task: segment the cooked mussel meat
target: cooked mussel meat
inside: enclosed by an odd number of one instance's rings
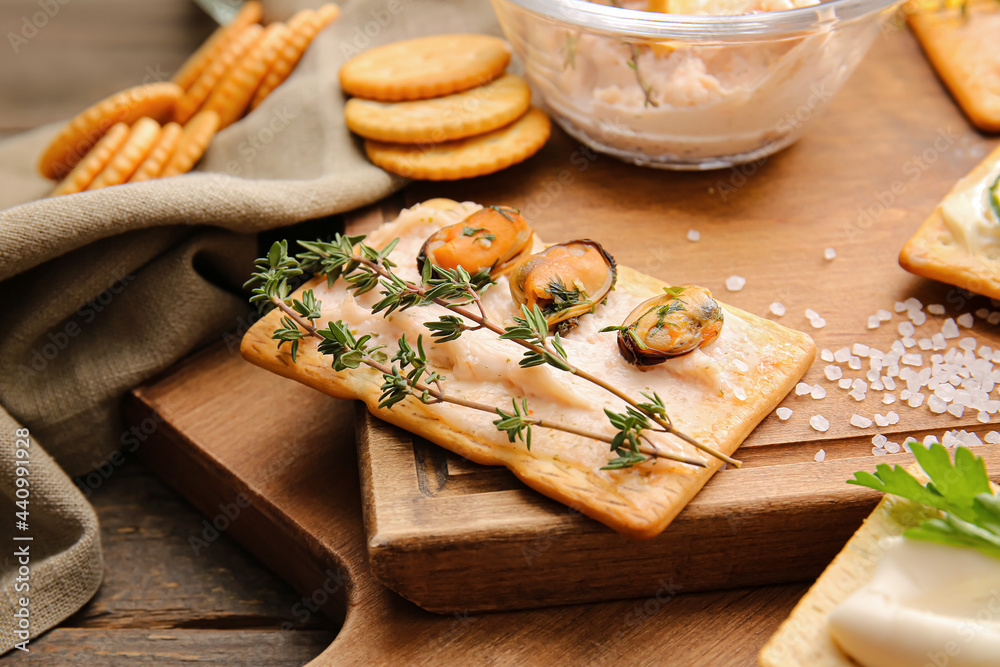
[[[418,254],[418,266],[422,271],[426,262],[447,269],[454,269],[460,266],[472,275],[487,270],[494,279],[510,271],[519,260],[530,254],[532,247],[533,231],[518,210],[509,207],[489,206],[478,210],[460,222],[438,230],[425,241]]]
[[[707,289],[692,284],[665,288],[665,293],[642,302],[626,318],[622,326],[607,329],[618,331],[618,346],[624,358],[634,364],[641,366],[659,364],[670,358],[679,356],[705,346],[716,340],[722,331],[724,318],[722,309]]]
[[[545,316],[551,330],[557,330],[564,333],[576,325],[580,316],[593,311],[597,304],[604,300],[614,287],[617,273],[614,259],[595,241],[585,239],[552,245],[544,250],[521,261],[514,269],[510,279],[511,294],[516,303],[532,309],[537,305]]]

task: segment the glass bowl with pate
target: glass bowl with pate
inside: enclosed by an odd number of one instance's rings
[[[883,22],[902,0],[684,0],[492,0],[503,30],[524,63],[526,75],[558,123],[572,136],[594,149],[640,165],[685,170],[721,168],[762,158],[796,142],[818,111],[825,107],[868,51]]]

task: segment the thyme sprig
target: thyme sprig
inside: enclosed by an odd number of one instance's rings
[[[325,339],[319,351],[334,356],[334,369],[358,367],[362,363],[384,374],[382,407],[389,407],[411,395],[424,402],[448,402],[497,414],[500,418],[493,423],[513,441],[519,439],[529,444],[531,426],[550,428],[607,442],[619,457],[608,463],[613,470],[656,458],[666,458],[704,467],[703,461],[659,450],[646,433],[668,433],[723,461],[739,466],[739,462],[705,445],[674,428],[659,397],[646,397],[650,402],[638,402],[605,381],[571,364],[558,334],[550,337],[543,311],[524,307],[512,326],[502,327],[488,319],[480,296],[493,282],[486,273],[471,275],[461,267],[449,271],[425,262],[420,286],[397,276],[389,256],[398,239],[377,250],[363,243],[364,237],[337,234],[332,241],[299,242],[307,250],[292,261],[283,242],[274,245],[266,258],[257,261],[257,271],[247,284],[254,287],[252,299],[264,309],[274,306],[283,311],[282,325],[273,334],[280,344],[290,340],[294,354],[304,333]],[[512,412],[445,394],[442,377],[427,367],[420,336],[416,349],[400,338],[400,351],[388,366],[378,355],[385,355],[377,348],[367,348],[370,336],[355,339],[343,323],[331,323],[326,330],[317,330],[312,321],[319,308],[311,291],[289,304],[284,274],[325,273],[329,285],[343,277],[349,290],[360,295],[381,285],[382,299],[372,307],[372,312],[389,313],[434,303],[455,313],[426,324],[436,342],[455,340],[465,332],[484,328],[526,349],[519,365],[528,367],[546,364],[577,376],[617,396],[627,404],[626,413],[606,413],[618,433],[612,438],[566,425],[527,417],[526,400]]]

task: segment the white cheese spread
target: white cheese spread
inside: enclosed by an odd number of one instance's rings
[[[991,195],[990,188],[1000,175],[1000,160],[983,177],[975,178],[967,177],[958,183],[952,193],[947,196],[941,206],[942,218],[957,242],[971,254],[983,256],[993,259],[1000,258],[1000,221],[990,202]]]

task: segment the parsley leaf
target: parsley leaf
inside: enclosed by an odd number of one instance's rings
[[[989,202],[993,212],[998,222],[1000,222],[1000,176],[999,176],[990,187],[988,193]]]
[[[903,533],[906,537],[949,545],[972,547],[985,554],[1000,558],[1000,499],[993,492],[983,459],[964,447],[956,448],[953,463],[947,449],[939,443],[926,448],[916,441],[909,441],[910,446],[920,466],[931,480],[923,485],[901,466],[878,465],[874,474],[863,471],[855,472],[855,478],[846,483],[867,487],[904,498],[943,511],[943,517],[929,519]]]

